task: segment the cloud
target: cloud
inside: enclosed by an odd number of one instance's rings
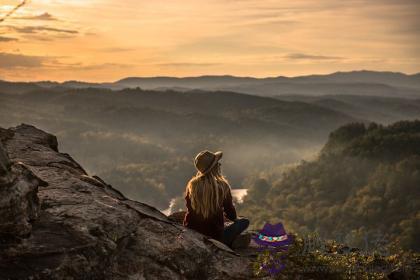
[[[5,15],[1,18],[0,17],[0,22],[3,22],[4,21],[14,13],[20,8],[26,4],[28,2],[24,0],[25,1],[23,1],[19,4],[16,6]]]
[[[56,39],[66,39],[73,38],[80,33],[79,31],[72,29],[44,26],[22,26],[6,25],[4,26],[0,26],[1,30],[0,34],[1,33],[11,33],[13,32],[19,35],[24,39],[42,41],[52,41]],[[2,40],[0,37],[0,42],[11,41],[18,41],[14,37],[12,40],[4,39]],[[2,37],[5,38],[10,38],[8,37]]]
[[[63,33],[70,34],[77,34],[80,33],[76,30],[64,29],[51,27],[43,26],[25,26],[21,27],[17,26],[6,26],[11,30],[13,30],[19,33],[30,34],[45,32]]]
[[[292,53],[285,56],[283,57],[285,58],[293,60],[342,60],[345,58],[343,57],[331,56],[317,55],[313,55],[301,53]]]
[[[50,60],[49,59],[48,57],[37,56],[33,56],[18,54],[16,54],[0,52],[0,68],[6,69],[23,67],[27,68],[36,67],[42,67],[46,61]]]
[[[134,66],[132,64],[114,63],[103,63],[101,64],[82,65],[77,66],[75,70],[96,70],[110,68],[130,68]]]
[[[69,39],[74,38],[74,35],[70,35],[63,33],[57,33],[53,34],[47,34],[49,35],[41,34],[28,34],[23,36],[23,38],[28,40],[31,41],[35,41],[35,40],[43,42],[50,42],[54,41],[58,39]]]
[[[18,39],[16,38],[8,37],[0,36],[0,42],[5,42],[18,41]]]
[[[5,69],[34,68],[50,69],[61,70],[78,71],[95,70],[107,69],[124,68],[129,68],[134,66],[129,64],[115,63],[89,64],[77,63],[64,63],[58,60],[61,59],[68,59],[68,57],[42,56],[37,56],[21,54],[10,53],[0,52],[0,69]]]
[[[58,19],[50,14],[51,13],[45,12],[44,13],[37,15],[31,16],[27,16],[17,17],[14,19],[31,20],[36,20],[53,21],[57,21]]]
[[[260,28],[264,26],[281,27],[288,28],[289,30],[292,26],[297,24],[301,22],[294,20],[289,20],[281,19],[277,17],[273,17],[271,18],[267,18],[250,20],[241,22],[236,24],[233,24],[233,26],[245,26],[243,27],[249,26],[258,27]]]
[[[102,48],[98,49],[98,51],[105,52],[125,52],[137,50],[133,48],[112,47],[108,47],[110,48]]]
[[[69,71],[86,71],[99,70],[114,69],[112,70],[119,69],[126,69],[134,67],[135,65],[130,64],[116,63],[109,63],[91,64],[87,64],[81,63],[79,62],[70,64],[66,63],[61,63],[57,61],[54,61],[53,64],[47,66],[48,68],[53,69]]]
[[[219,63],[196,63],[182,62],[179,62],[175,63],[164,63],[154,64],[158,66],[169,67],[204,67],[220,65]]]

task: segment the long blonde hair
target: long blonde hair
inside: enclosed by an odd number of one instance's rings
[[[219,211],[223,204],[223,201],[230,188],[229,184],[225,177],[221,174],[220,165],[218,162],[208,173],[204,174],[198,172],[195,176],[191,178],[186,187],[186,194],[190,197],[192,209],[198,214],[206,218],[210,217]]]

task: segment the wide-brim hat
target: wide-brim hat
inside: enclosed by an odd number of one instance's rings
[[[204,150],[197,154],[197,155],[194,160],[194,164],[196,168],[199,172],[203,174],[207,174],[218,162],[222,157],[223,156],[223,152],[222,151],[218,151],[214,153],[210,151],[206,150]]]
[[[282,223],[274,224],[266,223],[263,228],[263,229],[257,232],[253,239],[258,245],[265,246],[271,246],[276,247],[287,246],[292,243],[292,236],[287,234]]]

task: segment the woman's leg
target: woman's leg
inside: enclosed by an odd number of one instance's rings
[[[223,241],[226,245],[231,246],[233,241],[234,240],[236,236],[240,235],[249,225],[249,220],[246,218],[238,218],[230,225],[224,228],[223,237]]]

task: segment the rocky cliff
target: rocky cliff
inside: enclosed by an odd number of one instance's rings
[[[14,128],[0,130],[0,279],[249,279],[253,276],[250,259],[235,253],[219,243],[184,227],[171,220],[155,208],[140,202],[130,200],[98,177],[88,175],[82,167],[67,154],[59,152],[56,137],[32,126],[23,124]]]

